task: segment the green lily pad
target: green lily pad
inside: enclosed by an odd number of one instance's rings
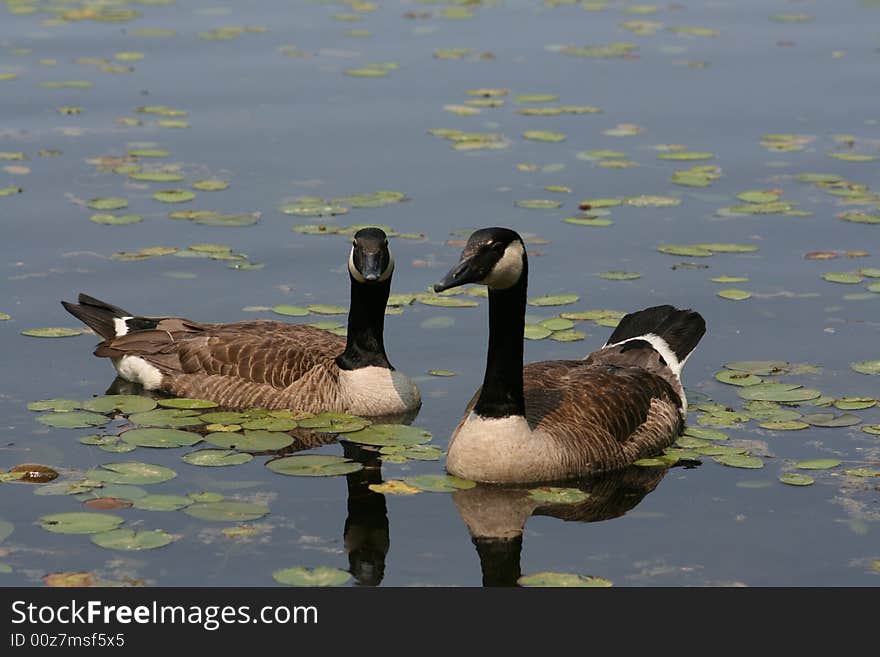
[[[71,411],[67,412],[54,412],[41,415],[36,420],[42,424],[54,427],[71,429],[101,426],[109,422],[109,418],[101,414],[84,411]]]
[[[121,209],[126,207],[130,204],[127,200],[119,197],[108,197],[104,198],[95,198],[88,201],[87,206],[96,210],[109,211]]]
[[[752,293],[744,290],[730,288],[732,289],[725,289],[717,291],[716,295],[722,298],[736,301],[740,301],[748,299],[752,297]]]
[[[548,319],[540,322],[541,327],[554,331],[567,330],[573,328],[575,324],[572,320],[559,317]]]
[[[81,401],[59,398],[40,400],[26,404],[28,409],[34,411],[71,411],[81,407]]]
[[[714,277],[710,280],[713,282],[727,284],[746,282],[749,280],[748,277],[740,276],[735,276],[721,275],[723,276]]]
[[[560,342],[567,342],[583,340],[585,337],[585,333],[572,329],[567,330],[554,331],[551,335],[549,339]]]
[[[196,198],[196,194],[192,191],[179,189],[173,189],[169,190],[164,190],[153,193],[153,198],[156,200],[167,203],[179,203],[192,201]]]
[[[453,492],[456,490],[467,490],[476,486],[475,482],[448,475],[426,474],[417,476],[404,478],[404,481],[411,486],[427,492]]]
[[[313,313],[323,315],[340,315],[347,314],[348,309],[342,306],[321,304],[310,304],[307,309]]]
[[[215,502],[198,502],[182,509],[186,514],[199,519],[208,521],[241,522],[259,519],[269,513],[269,509],[265,504],[249,502],[219,501]]]
[[[821,427],[828,427],[832,428],[853,426],[861,423],[861,419],[855,415],[847,413],[839,415],[831,413],[815,413],[813,414],[807,414],[803,416],[803,420],[811,425]]]
[[[479,306],[479,302],[473,299],[442,295],[431,293],[416,294],[416,300],[422,304],[440,307],[457,307],[461,308],[468,307],[475,307]]]
[[[551,143],[558,143],[566,140],[566,136],[562,133],[546,130],[527,130],[522,133],[522,135],[525,139],[542,142]]]
[[[90,221],[98,224],[107,225],[128,225],[138,223],[142,221],[143,217],[139,215],[130,214],[122,215],[115,215],[102,213],[90,215]]]
[[[788,371],[789,363],[784,361],[737,361],[727,363],[723,366],[727,369],[759,375],[774,375],[784,373]]]
[[[436,447],[429,445],[389,445],[381,447],[380,451],[386,458],[386,460],[397,462],[404,462],[407,460],[432,461],[438,460],[443,455],[443,451]]]
[[[100,547],[117,550],[130,551],[141,551],[163,547],[173,542],[173,537],[163,530],[147,530],[116,529],[91,535],[91,541]]]
[[[861,410],[873,407],[877,404],[877,401],[871,398],[865,397],[846,397],[835,400],[834,405],[837,408],[841,410]]]
[[[867,360],[854,363],[851,363],[851,368],[855,371],[863,374],[872,375],[880,375],[880,359],[875,360]]]
[[[87,471],[86,478],[109,483],[139,485],[161,483],[176,477],[176,472],[164,466],[139,462],[116,462],[102,465],[98,468]]]
[[[210,400],[200,399],[178,398],[170,398],[166,399],[157,399],[158,404],[163,407],[177,409],[207,409],[219,406],[216,402]]]
[[[233,450],[215,449],[201,449],[187,454],[182,457],[182,460],[192,465],[211,467],[219,467],[239,465],[249,462],[254,458],[251,454],[238,452]]]
[[[83,330],[79,329],[63,327],[45,327],[41,328],[26,329],[21,331],[21,334],[29,337],[46,338],[60,338],[77,336],[83,334]]]
[[[309,312],[308,308],[290,305],[277,305],[271,308],[271,311],[277,314],[287,316],[307,316]]]
[[[359,431],[370,425],[371,421],[355,416],[343,413],[324,413],[313,417],[298,420],[299,427],[325,433],[347,433]]]
[[[851,476],[866,478],[880,476],[880,470],[876,470],[868,468],[855,468],[851,469],[844,470],[844,474]],[[0,535],[2,535],[1,531]],[[1,537],[0,541],[2,541]]]
[[[748,190],[750,191],[741,192],[735,196],[739,199],[751,203],[768,203],[778,200],[779,196],[779,193],[757,190]]]
[[[226,181],[218,179],[205,179],[194,182],[192,186],[194,189],[202,191],[221,191],[229,188],[230,184]]]
[[[795,463],[795,467],[800,469],[815,470],[819,470],[830,469],[839,466],[841,462],[839,460],[824,458],[826,459],[819,458],[821,459],[814,459],[806,460]]]
[[[144,426],[159,427],[181,427],[194,426],[202,424],[198,410],[180,409],[156,409],[140,413],[133,413],[128,417],[132,423]]]
[[[713,444],[708,440],[690,435],[681,435],[675,442],[676,446],[687,449],[692,449],[706,447]]]
[[[353,579],[349,572],[335,568],[321,566],[310,569],[303,567],[286,568],[275,571],[272,575],[277,582],[290,586],[307,587],[332,586],[340,586]]]
[[[107,413],[116,410],[125,414],[144,412],[152,410],[156,407],[156,401],[149,397],[134,395],[108,395],[92,398],[82,403],[83,409],[100,413]]]
[[[552,487],[542,487],[529,490],[529,494],[530,498],[536,501],[554,504],[576,504],[584,501],[591,496],[587,493],[576,488]]]
[[[641,274],[632,272],[620,271],[617,270],[613,271],[602,272],[598,275],[605,280],[633,280],[641,278]]]
[[[626,204],[636,207],[674,207],[681,204],[681,199],[654,195],[639,195],[641,196],[630,197],[625,200]]]
[[[787,384],[771,382],[767,382],[743,388],[737,391],[737,394],[744,399],[783,402],[793,402],[806,401],[817,398],[821,396],[821,392],[816,390],[802,388],[794,384]]]
[[[178,495],[162,494],[148,494],[135,500],[133,506],[138,509],[154,511],[175,511],[187,507],[195,502],[191,498]]]
[[[714,158],[714,154],[706,152],[682,151],[672,151],[657,154],[659,159],[667,160],[684,161],[707,160]]]
[[[713,457],[713,460],[723,465],[736,468],[755,469],[763,468],[764,464],[762,460],[756,457],[739,454],[724,454]]]
[[[103,532],[114,529],[123,522],[123,518],[109,514],[97,513],[73,512],[45,515],[40,518],[40,526],[44,529],[53,533],[72,534],[89,534]]]
[[[526,324],[524,328],[524,339],[537,340],[546,338],[551,335],[553,331],[543,326],[531,324]]]
[[[863,280],[860,276],[851,273],[833,272],[822,274],[823,279],[830,282],[845,284],[858,284]]]
[[[700,427],[695,427],[689,426],[685,428],[684,434],[690,436],[710,441],[728,440],[729,436],[724,432],[715,429],[711,429]]]
[[[755,385],[763,383],[761,378],[750,373],[733,371],[725,369],[718,372],[714,375],[715,379],[726,384],[744,387]]]
[[[308,454],[289,456],[272,460],[266,463],[266,467],[279,474],[295,476],[332,476],[348,474],[362,469],[363,465],[345,458],[331,455]]]
[[[524,587],[610,587],[614,584],[609,580],[601,577],[577,575],[577,574],[544,571],[536,573],[522,576],[517,580],[517,584]]]
[[[141,428],[126,431],[119,436],[126,443],[140,447],[161,448],[175,448],[185,446],[191,446],[202,440],[202,435],[177,429],[163,428]]]
[[[801,430],[809,427],[810,425],[806,422],[798,420],[772,420],[759,423],[760,427],[771,430],[781,430],[785,431],[792,430]]]
[[[567,305],[575,303],[579,300],[579,296],[574,294],[560,294],[558,295],[550,295],[533,298],[528,301],[529,305],[541,307]]]
[[[528,209],[555,209],[561,207],[563,204],[559,201],[543,199],[529,199],[516,202],[517,207]]]
[[[691,257],[708,257],[712,255],[712,252],[706,249],[694,246],[678,245],[663,245],[655,249],[660,252],[671,255]]]
[[[246,452],[253,452],[274,451],[282,449],[293,443],[293,438],[286,433],[276,431],[252,430],[243,434],[231,432],[217,432],[206,435],[203,439],[209,443],[225,449],[233,449]]]
[[[413,426],[398,424],[374,424],[356,432],[346,433],[344,440],[355,443],[379,446],[397,445],[406,446],[428,443],[433,435],[426,430]]]
[[[641,467],[667,467],[671,464],[666,460],[660,457],[655,458],[645,458],[639,459],[633,462],[633,465]]]
[[[801,486],[805,486],[812,485],[815,481],[813,478],[807,475],[796,473],[786,473],[779,476],[779,481],[788,485]]]

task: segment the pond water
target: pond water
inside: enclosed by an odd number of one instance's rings
[[[38,523],[43,515],[85,510],[75,495],[36,495],[44,485],[0,482],[0,584],[40,586],[50,573],[87,573],[93,582],[154,585],[274,585],[273,572],[296,566],[352,569],[354,583],[398,586],[512,584],[522,575],[550,571],[608,578],[616,585],[877,585],[880,574],[880,425],[878,364],[854,370],[850,364],[880,359],[880,195],[876,195],[880,133],[876,80],[880,41],[880,3],[875,1],[685,0],[677,3],[492,1],[480,2],[85,1],[7,0],[0,8],[0,185],[2,226],[0,320],[0,473],[21,462],[51,465],[69,484],[103,463],[141,461],[174,469],[176,479],[144,486],[151,493],[186,495],[205,491],[269,506],[268,515],[246,522],[210,522],[179,511],[112,510],[130,529],[163,529],[176,540],[162,548],[132,552],[98,547],[85,535],[47,532]],[[138,313],[220,321],[275,317],[272,305],[347,304],[347,235],[298,233],[291,227],[317,223],[333,227],[377,223],[408,235],[390,240],[397,264],[392,293],[422,293],[454,263],[469,230],[488,225],[510,226],[530,238],[530,295],[575,294],[580,299],[566,306],[530,307],[529,323],[590,308],[629,311],[662,302],[697,309],[710,328],[683,372],[691,403],[690,426],[723,430],[709,442],[757,457],[760,469],[726,467],[698,440],[698,467],[641,467],[583,485],[588,502],[540,506],[522,490],[477,489],[408,495],[375,492],[368,485],[442,471],[442,461],[381,462],[348,446],[345,453],[366,460],[368,468],[342,477],[290,477],[267,470],[265,454],[231,468],[198,467],[181,460],[193,447],[114,453],[78,441],[95,431],[42,425],[27,403],[46,398],[86,399],[103,394],[114,378],[109,363],[93,357],[94,334],[47,340],[20,334],[39,327],[79,327],[58,303],[83,291]],[[391,361],[420,384],[425,405],[415,420],[442,449],[483,374],[487,328],[486,301],[475,307],[437,307],[416,302],[386,319],[386,343]],[[762,380],[790,382],[823,393],[799,405],[744,404],[743,388],[714,379],[726,362],[783,361],[778,372],[750,366]],[[279,209],[301,197],[337,198],[399,190],[407,200],[320,218],[285,214]],[[603,344],[612,328],[576,320],[583,340],[527,340],[526,360],[578,358]],[[225,245],[248,259],[112,256],[158,246],[180,249],[203,243]],[[174,205],[154,199],[153,193],[208,179],[226,180],[230,186]],[[185,210],[216,211],[205,219],[252,225],[215,226],[167,216]],[[171,181],[151,183],[126,174],[170,165]],[[94,214],[140,215],[137,223],[108,225],[89,220]],[[89,200],[125,198],[124,210],[94,210]],[[587,199],[630,199],[613,207],[578,210]],[[807,487],[783,484],[778,477],[792,471],[814,479]],[[658,246],[716,244],[713,250],[658,252]],[[806,470],[795,464],[812,459],[832,460],[828,469]],[[125,157],[133,149],[167,150],[163,157]],[[727,288],[752,294],[741,300],[717,296]],[[343,455],[342,445],[316,447],[315,453]],[[617,280],[599,275],[616,270],[641,275]],[[310,316],[289,321],[345,320],[343,316]]]

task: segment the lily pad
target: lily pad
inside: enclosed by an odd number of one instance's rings
[[[758,426],[770,430],[781,430],[785,431],[796,430],[801,430],[809,427],[810,425],[806,422],[799,420],[772,420],[768,421],[762,422]]]
[[[821,392],[816,390],[803,388],[795,384],[771,383],[764,382],[760,384],[743,388],[738,391],[738,395],[743,398],[749,400],[757,400],[783,402],[795,402],[806,401],[817,398],[821,396]]]
[[[404,480],[407,484],[428,492],[453,492],[456,490],[467,490],[476,486],[475,482],[448,475],[427,474],[404,478]]]
[[[811,477],[807,475],[796,473],[786,473],[779,476],[779,481],[788,485],[801,486],[805,486],[812,485],[815,480]]]
[[[543,199],[531,199],[527,200],[521,200],[516,203],[517,207],[528,209],[554,209],[562,206],[562,202],[553,200]]]
[[[533,298],[528,301],[529,305],[541,307],[567,305],[575,303],[579,300],[579,296],[574,294],[560,294],[558,295],[550,295]]]
[[[134,395],[108,395],[92,398],[82,403],[82,408],[89,411],[93,411],[99,413],[107,413],[116,410],[122,413],[126,414],[150,411],[156,407],[156,401],[149,397]]]
[[[309,310],[303,307],[290,305],[277,305],[271,308],[272,312],[280,315],[289,316],[297,316],[295,317],[306,316],[309,314]]]
[[[546,130],[527,130],[522,133],[523,137],[530,140],[551,143],[558,143],[566,140],[566,136],[562,133]]]
[[[525,587],[611,587],[613,584],[610,580],[600,577],[548,571],[544,571],[533,574],[521,576],[517,581],[518,585]]]
[[[233,449],[248,452],[277,451],[293,443],[293,438],[285,432],[257,430],[250,430],[243,434],[231,432],[217,432],[206,435],[203,439],[209,443],[225,449]]]
[[[195,426],[203,423],[198,410],[180,409],[172,409],[156,409],[140,413],[133,413],[129,415],[129,419],[132,423],[144,426],[159,427],[178,427]]]
[[[347,474],[361,470],[363,465],[345,458],[331,455],[305,454],[284,457],[267,462],[266,465],[270,470],[279,474],[295,476],[334,476]]]
[[[714,375],[716,380],[726,384],[744,387],[755,385],[762,383],[761,378],[750,373],[733,371],[725,369],[718,372]]]
[[[531,324],[526,324],[524,328],[524,339],[539,340],[549,337],[553,332],[553,331],[543,326]]]
[[[187,454],[182,457],[182,460],[192,465],[211,467],[219,467],[239,465],[249,462],[254,458],[251,454],[238,452],[233,450],[215,449],[202,449]]]
[[[241,522],[259,519],[269,513],[269,509],[265,504],[249,502],[223,501],[215,502],[198,502],[183,509],[186,514],[199,519],[208,521]]]
[[[802,419],[811,425],[819,427],[828,427],[832,428],[853,426],[861,423],[861,419],[856,415],[847,413],[839,415],[831,413],[815,413],[804,415]]]
[[[529,490],[529,497],[535,501],[553,504],[576,504],[584,501],[591,496],[587,493],[576,488],[552,487],[542,487]]]
[[[335,568],[321,566],[313,568],[297,567],[281,569],[274,572],[272,576],[279,583],[291,586],[306,587],[331,586],[340,586],[347,583],[352,577],[349,572]]]
[[[169,190],[164,190],[153,193],[153,198],[156,200],[167,203],[179,203],[192,201],[196,198],[196,194],[190,190],[173,189]]]
[[[370,484],[369,489],[377,493],[385,494],[404,495],[411,495],[423,492],[418,488],[411,486],[400,480],[389,480],[379,484]]]
[[[431,440],[432,434],[426,430],[413,426],[398,424],[374,424],[356,432],[346,433],[344,440],[355,443],[378,446],[387,446],[391,445],[406,446],[424,444]]]
[[[91,535],[91,541],[100,547],[117,550],[130,551],[141,551],[163,547],[173,542],[173,537],[163,530],[146,530],[116,529]]]
[[[762,460],[756,457],[740,454],[721,454],[723,455],[714,456],[713,460],[723,465],[736,468],[755,469],[763,468],[764,464]]]
[[[191,446],[202,440],[202,435],[177,429],[163,428],[141,428],[126,431],[119,436],[126,443],[140,447],[161,448],[175,448],[185,446]]]
[[[178,398],[169,398],[167,399],[158,399],[157,401],[160,406],[168,408],[181,409],[207,409],[219,406],[216,402],[210,400],[200,399]]]
[[[841,462],[839,460],[827,458],[823,459],[813,459],[796,462],[794,466],[800,469],[815,470],[819,470],[830,469],[839,466]]]
[[[370,425],[371,421],[360,417],[342,413],[324,413],[313,417],[298,420],[299,427],[316,431],[323,433],[347,433],[359,431]]]
[[[190,498],[178,495],[164,494],[148,494],[135,500],[133,506],[138,509],[154,511],[175,511],[187,507],[195,502]]]
[[[44,529],[53,533],[72,534],[89,534],[103,532],[115,529],[119,525],[123,523],[123,518],[108,514],[79,512],[44,515],[40,519],[40,526]]]
[[[685,435],[694,437],[710,441],[728,440],[729,436],[724,432],[715,429],[687,426],[684,432]]]
[[[877,401],[871,398],[865,397],[846,397],[835,400],[834,406],[841,410],[861,410],[873,407],[877,404]]]
[[[98,468],[87,471],[86,478],[109,483],[140,485],[160,483],[167,481],[177,476],[176,472],[164,466],[140,462],[116,462],[102,465]]]
[[[77,336],[83,334],[83,329],[70,328],[64,327],[46,327],[21,330],[21,334],[29,337],[46,338],[60,338]]]
[[[119,197],[107,197],[103,198],[94,198],[87,202],[88,207],[96,210],[109,211],[121,209],[126,207],[130,204],[127,200]]]
[[[716,292],[717,296],[729,300],[740,301],[748,299],[752,297],[752,293],[744,290],[730,288],[732,289],[724,289]]]
[[[880,359],[875,360],[867,360],[854,363],[851,364],[851,368],[855,371],[863,374],[872,375],[880,375]]]

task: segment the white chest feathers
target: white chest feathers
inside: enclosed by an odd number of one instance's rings
[[[559,478],[558,467],[562,462],[556,453],[556,445],[539,431],[533,432],[524,416],[512,416],[501,418],[485,418],[471,412],[453,436],[447,453],[447,470],[453,475],[476,481],[498,483],[512,483]]]
[[[153,390],[159,388],[162,381],[163,376],[159,369],[152,365],[142,358],[137,356],[127,355],[119,359],[113,359],[113,363],[119,376],[127,381],[141,384],[146,390]]]
[[[381,367],[370,366],[353,370],[341,370],[339,374],[340,395],[347,412],[357,415],[387,415],[406,412],[418,408],[421,403],[420,394],[415,384],[402,373]]]

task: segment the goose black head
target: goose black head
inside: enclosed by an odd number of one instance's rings
[[[360,229],[354,236],[348,266],[351,277],[359,283],[369,284],[387,281],[391,277],[394,267],[394,262],[389,249],[387,237],[383,230],[373,227]]]
[[[463,250],[459,261],[434,288],[436,292],[471,283],[487,285],[490,289],[501,290],[510,288],[518,282],[523,274],[526,264],[525,248],[521,238],[514,230],[500,227],[479,229],[471,235]]]

